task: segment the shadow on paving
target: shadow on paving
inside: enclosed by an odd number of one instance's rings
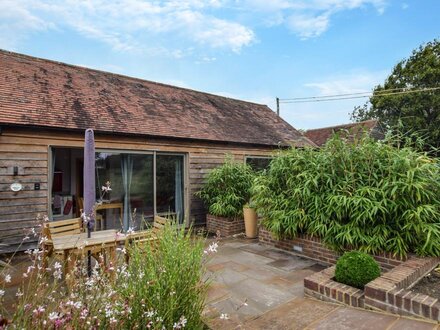
[[[209,326],[213,329],[330,329],[338,330],[367,329],[379,330],[384,329],[410,329],[431,330],[438,329],[436,324],[386,314],[351,308],[307,298],[303,295],[303,279],[313,273],[321,270],[326,267],[313,261],[289,254],[283,251],[261,245],[255,240],[236,238],[222,240],[217,253],[209,263],[208,272],[212,277],[213,281],[208,293],[208,302],[205,314]]]

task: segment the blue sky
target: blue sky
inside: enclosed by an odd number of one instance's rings
[[[139,0],[101,0],[91,1],[69,0],[0,0],[0,48],[36,56],[175,85],[265,104],[275,110],[275,97],[288,98],[370,91],[387,76],[398,61],[410,55],[411,51],[423,43],[440,37],[440,0],[413,0],[403,1],[381,0],[192,0],[143,1]],[[363,99],[338,101],[281,105],[281,116],[297,128],[307,129],[346,123],[354,106],[363,104]]]

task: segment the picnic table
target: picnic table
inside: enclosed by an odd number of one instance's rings
[[[115,230],[104,230],[102,231],[97,231],[91,232],[91,237],[87,237],[87,233],[73,234],[59,237],[55,237],[52,239],[53,251],[62,253],[64,261],[64,273],[67,274],[73,269],[78,256],[88,252],[95,253],[99,252],[108,253],[111,262],[115,265],[116,263],[116,248],[118,245],[126,240],[126,235]]]

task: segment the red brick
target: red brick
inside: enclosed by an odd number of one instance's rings
[[[304,281],[304,287],[314,291],[318,291],[319,286],[318,283],[315,282],[307,278],[305,278]]]
[[[412,292],[408,291],[408,293],[404,296],[403,301],[403,308],[408,311],[411,312],[412,310],[412,299],[418,294],[416,294]]]
[[[431,307],[431,317],[433,320],[440,321],[440,302],[438,301],[433,305]]]

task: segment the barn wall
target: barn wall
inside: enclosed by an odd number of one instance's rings
[[[38,214],[47,214],[49,203],[48,185],[49,151],[50,147],[83,147],[83,136],[77,133],[4,128],[0,136],[0,251],[8,251],[15,250],[28,230],[36,226],[36,219]],[[226,154],[231,154],[236,160],[243,161],[247,155],[262,156],[269,155],[274,151],[270,148],[216,143],[188,142],[141,138],[103,135],[96,134],[95,139],[97,148],[117,149],[139,151],[154,151],[185,153],[187,157],[187,183],[186,190],[188,197],[187,209],[189,209],[188,218],[197,224],[203,224],[205,220],[205,211],[202,202],[193,194],[200,189],[206,176],[210,170],[222,164]],[[12,182],[20,182],[25,189],[15,193],[9,189]],[[24,249],[36,243],[31,239],[20,248]],[[19,171],[17,176],[13,176],[13,166],[18,166]],[[35,183],[40,183],[40,190],[35,190]]]

